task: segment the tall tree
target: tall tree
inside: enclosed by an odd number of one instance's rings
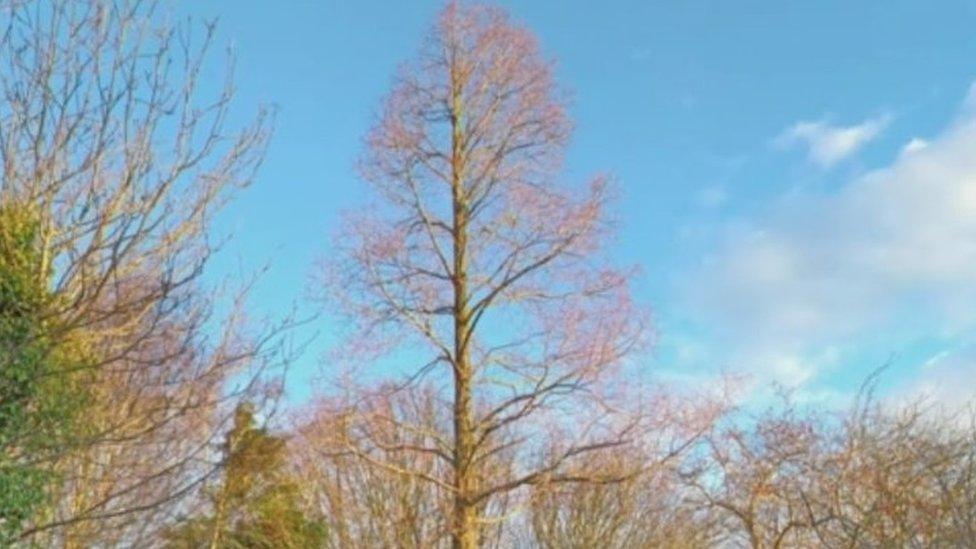
[[[542,58],[534,36],[497,9],[450,2],[443,11],[416,61],[403,67],[371,133],[361,163],[363,177],[378,191],[381,202],[362,215],[351,216],[339,243],[341,253],[328,272],[334,295],[360,328],[352,338],[356,358],[404,347],[413,358],[420,348],[431,353],[407,371],[395,390],[406,390],[423,376],[447,382],[442,398],[448,409],[449,433],[432,433],[422,445],[395,445],[375,431],[364,432],[364,440],[349,443],[349,450],[377,464],[436,483],[452,495],[451,545],[476,548],[496,498],[534,483],[587,480],[562,473],[566,466],[590,452],[625,444],[636,422],[623,420],[605,400],[611,395],[606,375],[638,341],[645,318],[629,299],[626,273],[611,267],[600,250],[608,233],[603,211],[608,197],[606,177],[595,177],[583,191],[556,182],[572,125],[553,81],[551,63]],[[379,447],[435,455],[449,466],[447,478],[404,469],[371,454]],[[509,471],[490,467],[494,456],[502,453],[519,455],[518,466]],[[571,426],[572,437],[549,438],[548,433]],[[399,417],[389,417],[396,430],[412,430]]]

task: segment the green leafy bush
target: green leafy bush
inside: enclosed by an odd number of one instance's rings
[[[0,545],[7,545],[34,516],[42,510],[49,496],[51,483],[57,480],[55,467],[57,456],[67,448],[77,429],[77,412],[84,402],[84,393],[79,385],[79,357],[57,341],[54,319],[49,317],[54,299],[48,290],[49,274],[45,268],[40,236],[41,225],[32,208],[13,203],[0,206]]]

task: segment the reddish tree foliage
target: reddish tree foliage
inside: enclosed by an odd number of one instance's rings
[[[410,348],[409,357],[428,352],[395,388],[399,390],[428,375],[442,388],[441,401],[449,410],[451,433],[444,448],[419,448],[408,450],[442,453],[451,474],[435,481],[450,490],[453,500],[453,546],[475,547],[490,499],[529,484],[557,479],[565,465],[587,453],[624,443],[635,422],[621,420],[604,399],[606,374],[638,343],[646,318],[630,300],[626,273],[608,266],[600,252],[607,235],[604,208],[608,197],[606,177],[595,177],[581,193],[555,181],[572,127],[553,81],[551,64],[541,57],[535,38],[498,9],[463,6],[453,2],[446,6],[416,61],[402,67],[375,128],[369,134],[361,172],[382,200],[375,208],[347,219],[337,260],[329,264],[329,286],[358,329],[350,344],[357,360],[395,348]],[[503,479],[487,475],[484,466],[496,453],[516,451],[535,456]],[[548,444],[547,429],[572,422],[574,438],[556,447]],[[408,429],[390,417],[397,429]]]

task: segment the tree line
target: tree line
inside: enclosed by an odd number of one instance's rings
[[[612,178],[600,174],[580,185],[562,183],[562,163],[572,131],[566,97],[532,33],[498,8],[447,2],[413,60],[400,67],[356,165],[375,202],[346,217],[312,288],[326,312],[348,319],[328,369],[335,381],[309,403],[277,416],[293,318],[259,324],[247,318],[250,281],[215,292],[204,277],[221,243],[210,226],[223,205],[253,181],[271,134],[271,114],[259,108],[246,125],[232,124],[233,78],[208,93],[215,24],[170,24],[155,2],[135,0],[0,0],[0,540],[0,547],[459,547],[966,547],[976,545],[976,429],[969,416],[939,414],[921,402],[895,407],[873,398],[873,377],[845,410],[817,412],[786,399],[760,414],[736,407],[733,390],[682,390],[651,382],[639,362],[653,339],[649,312],[629,292],[634,269],[616,265],[608,249],[614,235],[608,208],[615,192]]]

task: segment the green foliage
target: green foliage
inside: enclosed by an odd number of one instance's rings
[[[225,468],[222,481],[209,491],[213,511],[209,516],[188,520],[168,534],[170,548],[188,549],[202,547],[239,548],[302,548],[323,546],[326,538],[325,526],[308,518],[302,508],[301,495],[297,481],[287,469],[287,445],[283,438],[271,435],[266,430],[255,425],[252,408],[245,403],[237,408],[233,427],[228,435],[225,447]]]
[[[68,441],[74,432],[76,413],[85,400],[77,382],[75,358],[52,337],[53,321],[45,317],[53,300],[47,288],[48,277],[44,267],[38,218],[31,208],[16,204],[0,205],[0,545],[6,545],[41,508],[47,500],[51,483],[56,481],[52,458],[70,446]]]

